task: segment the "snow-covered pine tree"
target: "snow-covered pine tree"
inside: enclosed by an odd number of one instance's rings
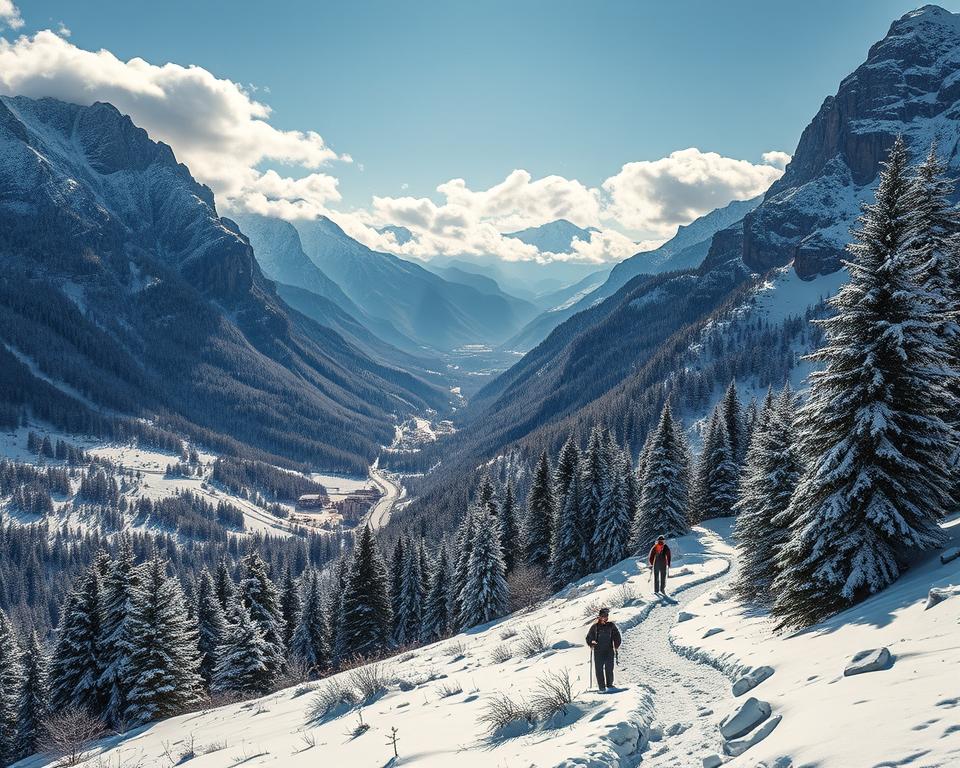
[[[280,587],[280,610],[283,621],[283,651],[285,656],[289,655],[293,634],[298,621],[301,608],[301,585],[293,577],[289,564],[285,571],[284,577]]]
[[[581,472],[577,471],[573,475],[565,497],[564,504],[558,516],[551,554],[550,577],[554,587],[558,589],[568,583],[578,579],[587,572],[588,563],[584,561],[582,554],[585,548],[582,539],[584,533],[581,524],[583,512]]]
[[[480,505],[489,511],[491,515],[497,516],[499,512],[499,505],[496,498],[496,491],[488,472],[485,472],[479,481],[477,492],[477,500]]]
[[[218,563],[215,574],[215,589],[218,600],[225,615],[231,609],[236,591],[236,587],[234,582],[227,562],[225,557],[221,557]]]
[[[508,574],[512,572],[521,557],[521,542],[515,497],[512,482],[508,480],[505,488],[503,501],[498,517],[500,538],[503,550],[504,563]]]
[[[732,515],[734,506],[738,496],[738,487],[739,473],[730,444],[725,420],[721,411],[717,410],[714,415],[698,462],[695,495],[697,507],[691,517],[696,521]]]
[[[18,756],[17,737],[18,699],[24,681],[19,644],[11,623],[5,612],[0,609],[0,765],[4,766],[12,764]]]
[[[225,614],[220,604],[213,579],[205,567],[201,572],[197,587],[195,614],[198,632],[198,648],[200,655],[199,672],[207,687],[211,685],[218,660],[218,649],[224,643],[228,629]]]
[[[899,136],[881,172],[874,203],[864,205],[848,265],[850,279],[830,302],[837,314],[823,321],[827,343],[812,357],[825,365],[810,376],[810,395],[800,413],[805,470],[787,512],[791,527],[775,582],[773,611],[783,627],[812,624],[893,583],[902,570],[901,552],[933,549],[945,541],[939,518],[952,504],[948,462],[956,440],[944,417],[956,407],[944,384],[945,341],[936,333],[941,320],[916,284],[909,251],[917,222],[915,188],[909,177],[907,148]]]
[[[605,569],[617,563],[627,555],[630,542],[633,517],[628,498],[628,478],[633,472],[626,454],[614,448],[607,459],[609,475],[601,505],[601,511],[593,534],[592,549],[594,554],[593,569]]]
[[[743,421],[744,428],[743,432],[744,442],[748,451],[753,430],[756,424],[759,413],[762,407],[757,401],[756,397],[752,396],[744,410]]]
[[[398,614],[393,622],[396,629],[393,639],[394,644],[401,647],[415,644],[419,641],[422,629],[421,622],[421,613],[424,596],[422,592],[422,583],[419,558],[419,549],[409,539],[405,547],[405,556],[401,578],[401,589],[396,609]]]
[[[432,642],[447,636],[451,629],[451,622],[450,609],[451,604],[449,563],[446,548],[441,545],[434,566],[431,570],[430,586],[426,598],[423,614],[423,641]]]
[[[284,621],[281,610],[279,593],[274,583],[269,577],[266,564],[258,552],[254,551],[242,558],[243,577],[238,587],[237,594],[250,612],[251,619],[258,625],[268,649],[267,663],[270,674],[277,676],[284,670],[286,654],[284,643]]]
[[[733,460],[738,466],[742,463],[747,448],[743,410],[738,394],[735,379],[728,386],[722,399],[718,405],[726,430]]]
[[[427,553],[426,544],[424,539],[421,535],[418,542],[418,552],[420,575],[420,588],[421,594],[425,597],[429,590],[431,580],[430,576],[432,568],[431,559]]]
[[[458,529],[455,541],[455,550],[456,558],[453,577],[452,590],[453,601],[451,621],[454,625],[451,629],[463,628],[458,624],[461,613],[460,596],[466,586],[469,562],[476,526],[476,518],[480,510],[476,505],[470,505]]]
[[[671,538],[685,534],[689,531],[688,515],[689,493],[688,458],[689,451],[683,432],[675,422],[670,404],[666,403],[649,443],[644,475],[641,479],[641,496],[631,540],[631,549],[644,555],[659,534]]]
[[[302,578],[304,584],[301,608],[291,642],[291,657],[305,664],[311,676],[318,676],[331,665],[331,650],[329,646],[329,631],[323,596],[318,575],[313,571],[307,571]]]
[[[156,556],[146,564],[141,582],[133,594],[127,619],[128,629],[124,634],[125,667],[130,680],[124,719],[132,725],[179,714],[202,697],[202,681],[199,675],[199,656],[196,627],[187,618],[186,606],[179,582],[166,576],[165,563]]]
[[[509,604],[509,595],[497,521],[487,508],[481,508],[476,517],[476,528],[469,563],[466,583],[460,596],[461,610],[460,623],[462,627],[468,628],[489,622],[505,614]]]
[[[554,527],[557,514],[556,498],[554,492],[554,479],[547,453],[543,451],[540,456],[528,497],[527,513],[524,526],[525,554],[526,563],[546,573],[550,565],[550,553]]]
[[[788,385],[774,404],[767,398],[758,414],[740,483],[740,498],[736,505],[737,518],[735,536],[740,558],[740,569],[734,586],[742,600],[768,606],[772,600],[771,590],[780,551],[788,536],[786,511],[802,470],[795,426],[795,401]]]
[[[103,673],[103,667],[100,647],[102,606],[101,593],[101,574],[96,566],[91,566],[78,580],[65,601],[57,629],[57,636],[51,666],[51,706],[56,711],[72,707],[83,709],[89,714],[99,718],[106,701],[99,683]]]
[[[268,692],[274,679],[269,667],[269,660],[273,652],[268,646],[258,625],[252,618],[249,611],[238,595],[234,600],[228,615],[229,623],[224,642],[217,648],[217,660],[211,688],[216,693],[230,693],[242,696],[257,696]]]
[[[341,614],[337,627],[337,641],[339,657],[344,660],[377,654],[386,649],[389,643],[392,624],[392,611],[389,593],[389,579],[386,567],[368,524],[361,533],[354,549],[346,589],[343,596]]]
[[[594,427],[589,438],[587,449],[581,462],[581,535],[582,549],[580,557],[585,569],[581,574],[595,570],[596,563],[593,551],[593,536],[602,514],[602,503],[610,482],[610,469],[608,465],[608,455],[603,434],[598,427]]]
[[[103,670],[99,684],[106,697],[106,705],[102,716],[105,722],[114,727],[120,726],[125,712],[130,681],[126,669],[125,643],[126,621],[132,597],[141,582],[140,569],[136,566],[131,540],[123,535],[102,584],[103,598],[101,628],[102,635],[98,643],[103,661]]]
[[[562,447],[558,458],[555,476],[556,488],[555,496],[559,510],[562,508],[574,475],[580,471],[580,451],[572,436],[567,439]]]
[[[43,724],[49,712],[48,667],[48,660],[46,651],[40,642],[36,632],[33,632],[22,656],[23,682],[20,691],[17,712],[17,755],[20,759],[39,751],[39,740],[41,736]]]
[[[405,535],[401,533],[398,537],[393,549],[389,566],[390,588],[390,594],[393,622],[391,629],[391,638],[395,638],[400,634],[401,630],[399,623],[401,619],[401,603],[403,591],[403,573],[406,560],[406,554],[407,540]]]

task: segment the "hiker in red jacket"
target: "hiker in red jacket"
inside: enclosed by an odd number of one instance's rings
[[[667,573],[671,563],[671,552],[669,547],[665,541],[665,537],[661,535],[650,551],[648,561],[650,566],[653,570],[655,585],[655,593],[660,594],[664,593]]]

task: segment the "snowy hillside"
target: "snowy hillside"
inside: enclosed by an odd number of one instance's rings
[[[906,757],[922,755],[925,766],[946,768],[960,758],[960,729],[956,725],[957,692],[949,673],[960,661],[960,652],[951,640],[960,615],[960,560],[944,566],[935,558],[920,565],[894,587],[841,616],[794,636],[778,636],[765,616],[744,610],[727,589],[735,564],[728,521],[713,521],[674,543],[674,565],[668,587],[678,604],[653,600],[644,563],[633,558],[570,587],[538,607],[386,661],[244,703],[194,712],[101,742],[82,765],[158,766],[185,762],[203,768],[249,765],[311,766],[318,764],[445,766],[550,766],[604,768],[615,766],[693,766],[727,764],[748,767],[907,765]],[[584,636],[598,605],[610,605],[624,636],[614,693],[599,694],[590,680]],[[506,695],[522,710],[544,696],[546,682],[561,680],[568,675],[573,701],[555,715],[516,721],[491,734],[482,721],[492,702]],[[752,697],[770,703],[773,713],[744,736],[724,739],[719,726]],[[890,670],[844,678],[843,668],[858,651],[888,646],[895,660]],[[328,693],[358,699],[352,688],[365,683],[375,691],[364,704],[330,703]],[[925,612],[927,590],[934,586],[953,596]],[[758,734],[768,735],[739,758],[732,755]],[[40,768],[51,763],[40,757],[21,761],[18,768]],[[396,727],[399,759],[386,743]]]

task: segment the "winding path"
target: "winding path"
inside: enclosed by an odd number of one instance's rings
[[[375,530],[382,528],[389,522],[390,516],[396,504],[402,496],[402,487],[385,472],[379,469],[377,461],[369,470],[370,480],[384,493],[372,508],[368,514],[366,522]]]
[[[630,651],[621,656],[620,676],[623,681],[633,684],[644,683],[652,689],[655,712],[655,726],[662,732],[662,739],[650,743],[642,758],[642,765],[675,768],[690,768],[701,765],[702,758],[714,753],[721,754],[722,741],[713,716],[715,706],[730,697],[730,684],[727,678],[714,668],[682,656],[673,649],[669,640],[670,629],[676,624],[678,613],[695,598],[731,579],[732,570],[716,578],[676,594],[677,604],[657,604],[645,619],[624,634],[624,648]]]

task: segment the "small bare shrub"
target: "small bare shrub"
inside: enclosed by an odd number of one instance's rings
[[[504,693],[499,693],[488,700],[479,718],[479,722],[485,729],[489,736],[496,737],[504,735],[504,731],[511,726],[518,724],[532,725],[536,719],[532,710],[523,700],[516,701]]]
[[[345,734],[354,740],[364,733],[369,730],[370,726],[363,721],[362,710],[358,712],[358,723]]]
[[[497,664],[503,663],[509,660],[513,657],[513,653],[509,647],[505,645],[501,645],[495,647],[491,654],[491,660]]]
[[[616,591],[613,602],[613,607],[620,608],[631,605],[640,598],[640,594],[634,586],[628,583],[623,583]]]
[[[209,754],[224,750],[227,746],[226,741],[215,741],[206,745],[198,750],[203,754]]]
[[[444,654],[453,657],[465,657],[467,649],[466,644],[462,641],[458,641],[447,646],[444,650]]]
[[[438,687],[437,690],[440,698],[447,698],[452,696],[461,694],[463,691],[462,686],[454,682],[446,683]]]
[[[541,722],[545,722],[557,714],[567,714],[567,708],[573,701],[572,688],[568,669],[548,673],[539,679],[537,688],[531,701],[531,709]]]
[[[55,756],[61,765],[72,766],[81,762],[92,745],[106,734],[106,727],[100,719],[91,716],[81,709],[71,707],[49,715],[42,723],[42,732],[39,745],[40,751]]]
[[[365,703],[369,703],[375,700],[387,692],[390,681],[383,665],[374,663],[356,669],[350,674],[349,681],[356,691],[360,700]]]
[[[499,636],[500,639],[505,641],[511,639],[517,635],[517,631],[514,625],[510,625],[502,630]]]
[[[340,710],[349,709],[358,703],[358,697],[355,689],[339,676],[330,679],[318,689],[311,702],[307,712],[309,719],[314,720],[321,720],[331,717]]]
[[[529,658],[548,649],[548,640],[546,631],[542,625],[536,624],[527,624],[519,634],[518,648],[519,654]]]
[[[518,565],[510,574],[507,579],[508,583],[510,600],[509,607],[511,612],[515,612],[544,601],[553,594],[553,589],[542,570],[524,565]]]

